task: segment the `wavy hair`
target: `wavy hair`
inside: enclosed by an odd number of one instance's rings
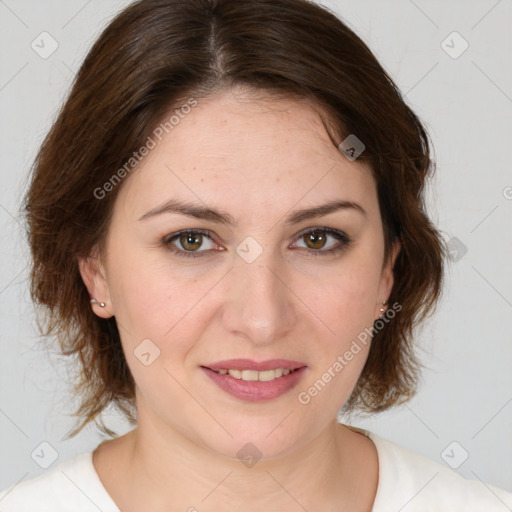
[[[24,205],[32,259],[31,296],[42,309],[41,333],[57,339],[62,354],[76,357],[79,369],[73,392],[81,400],[74,414],[79,420],[70,438],[93,420],[106,434],[115,435],[103,422],[100,413],[112,403],[135,425],[135,384],[125,359],[115,318],[101,319],[91,311],[88,293],[78,270],[77,255],[85,256],[104,239],[121,182],[99,200],[96,193],[139,149],[172,108],[236,85],[245,85],[277,97],[305,99],[318,108],[333,143],[338,146],[348,134],[355,134],[366,146],[359,160],[369,162],[377,187],[385,241],[385,262],[396,239],[402,247],[394,266],[394,286],[388,302],[402,305],[400,313],[375,334],[366,364],[345,409],[378,412],[409,399],[415,392],[419,369],[413,343],[413,332],[417,324],[433,311],[441,292],[445,251],[441,236],[427,216],[424,201],[424,184],[434,171],[428,136],[422,123],[405,102],[398,88],[364,42],[339,18],[327,9],[307,0],[140,0],[129,5],[108,24],[89,52],[77,74],[69,94],[35,159]]]

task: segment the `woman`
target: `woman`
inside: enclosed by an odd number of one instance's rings
[[[64,353],[78,356],[81,366],[79,422],[73,436],[113,402],[133,422],[133,430],[0,494],[1,511],[45,510],[162,511],[276,511],[505,510],[512,505],[512,495],[502,490],[463,478],[452,471],[366,431],[337,423],[338,409],[379,412],[412,397],[418,372],[412,342],[413,328],[433,310],[441,290],[445,250],[439,234],[424,212],[423,187],[432,169],[427,132],[365,44],[336,17],[315,4],[300,0],[189,0],[143,0],[128,7],[107,27],[85,60],[66,103],[38,155],[25,205],[33,260],[32,293],[47,315],[46,335],[57,335]]]

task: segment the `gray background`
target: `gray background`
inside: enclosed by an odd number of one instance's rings
[[[354,416],[350,421],[453,468],[466,477],[478,478],[512,492],[512,273],[511,266],[512,174],[510,170],[510,147],[512,143],[512,71],[509,63],[512,52],[512,2],[508,0],[445,1],[397,0],[330,1],[323,3],[337,12],[366,41],[405,94],[407,101],[427,125],[435,146],[437,173],[428,190],[429,213],[453,248],[444,295],[437,313],[418,334],[417,340],[425,367],[418,396],[406,405],[371,418]],[[0,363],[0,489],[43,472],[55,449],[56,463],[93,449],[102,439],[92,426],[70,441],[60,441],[73,424],[69,414],[75,405],[67,393],[69,369],[63,359],[48,353],[35,327],[35,318],[28,292],[27,250],[18,212],[30,165],[89,47],[114,14],[130,2],[119,0],[0,0],[0,105],[1,109],[0,222],[2,241],[0,249],[1,358]],[[45,30],[58,42],[58,49],[45,59],[30,47],[33,40],[44,51],[51,49],[49,36],[39,36]],[[110,426],[122,433],[129,427],[112,410],[105,414]],[[458,56],[466,40],[469,48]]]

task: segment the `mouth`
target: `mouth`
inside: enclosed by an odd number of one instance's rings
[[[226,361],[207,366],[200,366],[201,370],[223,391],[241,400],[248,402],[256,402],[274,399],[287,393],[297,386],[307,370],[307,366],[297,362],[278,360],[257,363],[245,360],[241,364],[239,359],[239,364],[234,364],[233,361]],[[255,366],[261,368],[256,370]]]
[[[299,370],[300,367],[292,369],[279,368],[261,371],[253,370],[229,369],[220,369],[216,370],[207,367],[203,367],[221,375],[228,375],[238,380],[248,381],[248,382],[252,381],[269,382],[281,378]]]

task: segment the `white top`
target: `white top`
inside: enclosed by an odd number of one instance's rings
[[[372,512],[506,512],[512,510],[512,494],[477,480],[467,480],[451,469],[365,430],[355,429],[370,438],[377,448],[379,463],[379,479],[377,492]],[[14,485],[0,493],[0,512],[121,512],[103,486],[92,462],[92,451],[63,462],[41,475]]]

